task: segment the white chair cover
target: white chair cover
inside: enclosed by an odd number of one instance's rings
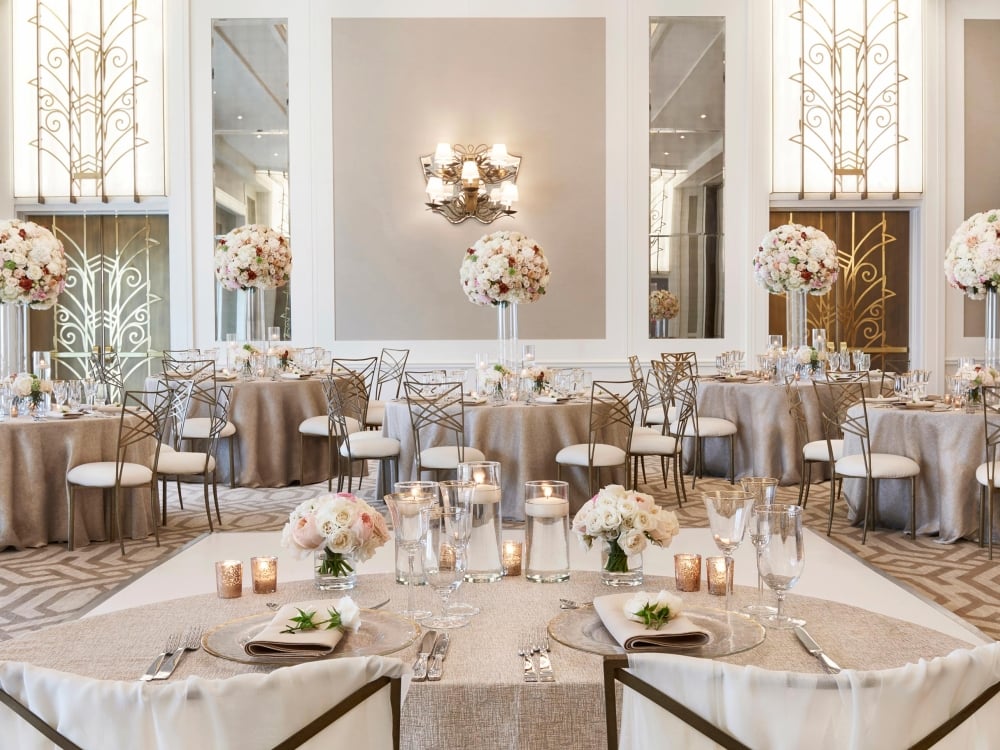
[[[245,750],[273,747],[301,729],[351,693],[383,675],[398,677],[406,671],[401,660],[384,657],[358,657],[332,659],[221,680],[195,678],[165,683],[97,680],[18,662],[0,662],[0,687],[62,734],[84,748],[110,750],[132,748],[241,748]],[[362,703],[301,747],[392,748],[392,717],[387,688]],[[5,705],[0,704],[0,735],[3,746],[21,750],[52,749],[52,745],[39,731]]]
[[[1000,679],[1000,642],[889,670],[879,671],[845,670],[836,676],[796,674],[733,665],[711,660],[661,654],[638,654],[629,656],[630,670],[642,679],[750,747],[774,750],[849,750],[906,748],[927,735]],[[625,688],[622,712],[621,748],[685,747],[693,750],[718,746],[671,714],[631,690]],[[1000,696],[995,696],[935,747],[968,750],[995,747],[1000,739]]]

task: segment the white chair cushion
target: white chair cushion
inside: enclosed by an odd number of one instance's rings
[[[721,437],[733,435],[737,433],[737,427],[735,423],[726,419],[714,417],[698,417],[697,422],[698,432],[701,437]],[[688,424],[689,429],[693,427],[694,420],[690,420]]]
[[[454,469],[461,462],[456,446],[437,446],[422,450],[420,454],[420,466],[426,469]],[[465,447],[464,452],[464,462],[485,461],[485,455],[475,448]]]
[[[658,407],[651,407],[645,417],[645,424],[651,424],[662,425],[664,422],[664,414],[662,408]]]
[[[211,430],[211,418],[207,417],[188,418],[184,424],[182,436],[186,439],[207,439]],[[220,434],[220,437],[229,437],[236,434],[236,428],[234,424],[227,421]]]
[[[72,484],[89,487],[99,487],[106,488],[115,486],[116,464],[113,460],[109,462],[95,462],[82,464],[72,468],[66,475],[67,481]],[[133,463],[124,463],[122,469],[121,486],[139,486],[150,483],[153,478],[152,470],[148,467]]]
[[[978,483],[985,487],[989,487],[989,480],[987,471],[988,467],[988,463],[982,463],[976,470],[975,476]],[[994,480],[994,487],[1000,488],[1000,461],[995,463]]]
[[[382,426],[384,422],[385,406],[384,402],[379,400],[369,401],[366,417],[366,424],[372,426]]]
[[[647,426],[637,425],[632,430],[633,437],[640,435],[662,435],[662,434],[660,429]]]
[[[873,478],[878,479],[906,478],[919,475],[920,467],[916,462],[907,457],[891,454],[872,453],[870,457]],[[856,477],[866,477],[864,458],[860,453],[839,458],[835,465],[837,473],[845,476]]]
[[[643,434],[633,435],[631,446],[631,453],[634,455],[674,455],[677,451],[677,440],[670,436],[662,435],[658,434]]]
[[[350,455],[355,459],[377,459],[398,456],[400,452],[400,443],[398,439],[374,435],[366,438],[366,433],[357,433],[349,436],[345,442],[341,444],[340,453],[345,458],[349,458],[348,447],[350,448]]]
[[[618,466],[626,463],[626,456],[625,451],[615,446],[599,443],[594,446],[594,453],[593,466]],[[584,443],[567,446],[558,452],[555,459],[557,463],[578,466],[589,466],[589,444]]]
[[[309,418],[300,423],[299,428],[299,432],[306,435],[325,437],[329,437],[329,417],[324,415]],[[347,418],[346,421],[348,432],[351,434],[362,431],[362,427],[358,421],[352,418]],[[334,426],[336,430],[336,422]]]
[[[200,474],[206,470],[206,456],[205,452],[167,451],[161,450],[156,473],[170,476],[196,474]],[[214,471],[216,464],[214,457],[208,457],[208,471]]]
[[[818,440],[807,443],[803,448],[803,456],[806,461],[829,461],[830,453],[826,440]],[[844,441],[839,439],[830,441],[835,460],[843,457]]]

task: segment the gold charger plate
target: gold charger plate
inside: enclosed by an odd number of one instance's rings
[[[414,622],[395,613],[369,609],[361,609],[362,623],[357,633],[346,633],[332,653],[319,659],[360,656],[385,655],[401,650],[415,642],[420,632],[419,628]],[[281,657],[248,655],[244,649],[245,644],[259,633],[275,616],[269,612],[236,619],[212,628],[203,635],[202,644],[205,651],[217,657],[244,664],[291,665],[317,660],[317,657]]]
[[[709,642],[697,647],[669,652],[692,656],[711,658],[720,657],[752,649],[764,641],[766,631],[759,623],[743,614],[707,608],[694,607],[684,610],[683,614],[696,626],[709,632]],[[553,639],[572,648],[601,655],[621,655],[626,653],[625,649],[614,639],[604,626],[592,604],[577,609],[567,610],[559,614],[548,623],[548,632]]]

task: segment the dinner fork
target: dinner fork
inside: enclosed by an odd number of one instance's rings
[[[539,676],[532,655],[532,650],[530,644],[526,643],[519,644],[517,653],[522,659],[523,678],[525,682],[538,682]]]
[[[181,639],[181,645],[172,652],[163,662],[160,668],[152,679],[159,680],[164,680],[169,678],[178,665],[183,655],[187,651],[193,651],[198,650],[201,646],[201,639],[205,628],[201,626],[196,626],[186,629]]]
[[[554,682],[555,680],[550,658],[550,646],[547,635],[543,633],[539,633],[534,640],[533,652],[538,654],[538,679],[542,682]]]
[[[162,652],[157,655],[146,671],[139,679],[143,681],[148,681],[153,679],[161,667],[163,661],[180,645],[181,635],[178,633],[173,633],[168,636]]]

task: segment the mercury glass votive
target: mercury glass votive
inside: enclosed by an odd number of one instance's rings
[[[696,592],[700,590],[702,559],[700,555],[694,554],[681,553],[674,555],[676,589],[682,592]]]
[[[505,576],[520,576],[522,563],[522,543],[514,540],[505,540],[502,545],[502,563]]]
[[[706,575],[709,595],[725,596],[727,592],[727,588],[732,591],[734,569],[734,565],[732,561],[724,557],[709,557],[705,559],[706,567]]]
[[[275,593],[277,588],[277,558],[272,556],[251,557],[252,588],[254,594],[268,594]]]
[[[218,597],[225,599],[242,597],[242,562],[234,559],[215,562],[217,593]]]

